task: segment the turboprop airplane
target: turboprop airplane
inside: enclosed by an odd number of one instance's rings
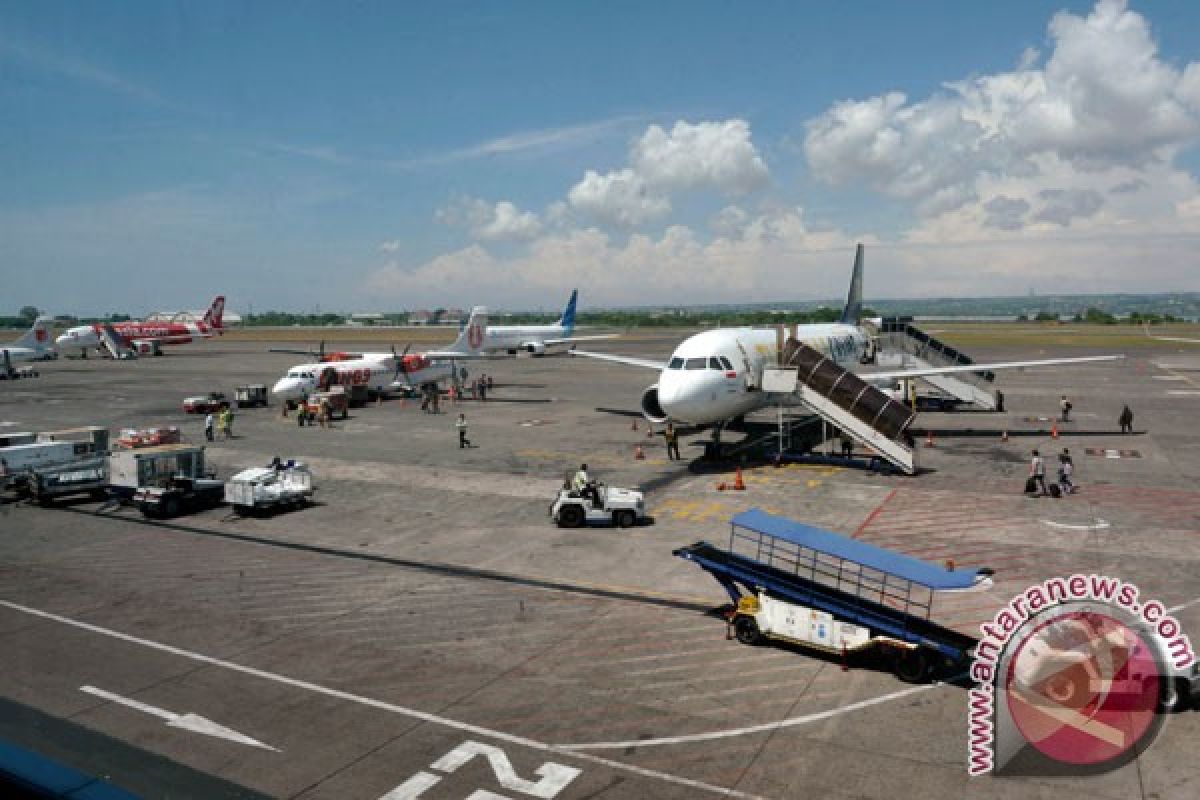
[[[85,356],[88,349],[105,347],[111,349],[131,348],[134,352],[151,352],[157,354],[159,344],[184,344],[200,338],[209,338],[223,333],[223,313],[225,302],[224,296],[218,295],[199,323],[135,321],[87,325],[70,328],[56,339],[56,343],[60,349],[77,349]],[[113,357],[119,357],[119,352],[112,352]]]
[[[571,345],[578,342],[614,338],[616,334],[600,334],[584,336],[573,336],[575,321],[578,290],[572,292],[564,312],[557,322],[547,325],[529,325],[489,326],[486,331],[483,348],[486,352],[505,351],[511,355],[516,355],[521,350],[536,356],[544,356],[549,347]]]
[[[19,338],[6,345],[0,345],[0,362],[11,362],[41,360],[48,360],[56,358],[58,354],[50,342],[50,336],[54,318],[50,316],[39,316],[30,329]]]
[[[730,421],[749,413],[781,402],[781,395],[761,391],[764,368],[778,364],[780,335],[776,328],[719,328],[693,335],[680,344],[667,362],[575,350],[574,355],[659,370],[659,380],[644,391],[640,404],[644,417],[654,423],[668,422],[714,426],[714,440],[719,443],[720,430]],[[795,325],[794,338],[847,370],[857,371],[867,359],[872,344],[870,336],[861,328],[863,248],[859,243],[846,304],[838,323]],[[883,371],[858,375],[866,382],[881,384],[933,375],[1116,360],[1124,356],[1111,355]],[[797,397],[794,404],[804,405]]]
[[[449,349],[416,353],[379,352],[362,354],[357,358],[344,360],[315,362],[292,367],[273,387],[274,394],[285,401],[302,399],[323,385],[365,385],[370,392],[382,394],[395,390],[405,390],[428,383],[455,378],[456,361],[481,357],[487,322],[487,308],[480,306],[473,309],[466,325]]]

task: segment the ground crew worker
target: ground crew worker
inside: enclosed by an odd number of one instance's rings
[[[235,415],[234,416],[233,406],[227,407],[224,412],[225,416],[225,430],[226,438],[233,438],[232,428]]]
[[[588,500],[590,499],[595,506],[598,500],[598,494],[592,481],[587,471],[587,466],[585,462],[575,474],[572,483],[572,488],[579,494],[582,499]]]
[[[848,459],[853,456],[854,443],[850,435],[843,431],[840,436],[841,456]]]
[[[296,413],[297,420],[299,428],[306,425],[307,412],[306,401],[303,399],[297,402]]]
[[[1070,494],[1075,491],[1075,486],[1073,480],[1074,469],[1073,464],[1073,460],[1067,447],[1063,449],[1059,456],[1059,462],[1058,475],[1060,487],[1063,493]]]
[[[663,434],[666,445],[669,460],[677,460],[681,459],[678,447],[678,434],[672,422],[668,421],[664,430]]]
[[[214,441],[214,417],[211,411],[205,416],[204,427],[205,439],[210,442]]]
[[[1133,413],[1127,404],[1125,404],[1118,420],[1121,428],[1121,432],[1131,434],[1133,433]]]
[[[455,424],[458,434],[460,449],[472,447],[470,441],[467,437],[467,431],[468,425],[465,417],[465,413],[460,413]]]
[[[322,419],[321,426],[331,428],[333,427],[332,420],[332,408],[330,402],[327,400],[322,400],[320,413]]]
[[[1049,494],[1045,479],[1045,464],[1037,449],[1032,451],[1032,457],[1030,467],[1030,476],[1034,482],[1034,485],[1040,487],[1040,491],[1043,496]]]
[[[1069,415],[1073,405],[1066,395],[1063,395],[1060,402],[1061,410],[1061,418],[1063,422],[1069,421]]]

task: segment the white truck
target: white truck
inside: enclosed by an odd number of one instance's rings
[[[624,528],[631,527],[647,519],[644,493],[636,490],[607,486],[602,483],[594,483],[584,492],[579,492],[568,486],[563,487],[549,510],[551,518],[559,527],[574,528],[590,523],[609,524]]]
[[[235,513],[241,516],[282,509],[303,507],[315,492],[310,469],[304,463],[289,462],[247,469],[238,473],[224,484],[224,501],[232,505]]]

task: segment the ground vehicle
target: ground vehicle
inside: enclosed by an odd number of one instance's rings
[[[260,384],[254,384],[235,387],[235,400],[240,408],[253,407],[261,406],[265,408],[268,404],[268,397],[267,386]]]
[[[156,428],[136,429],[122,429],[119,437],[114,443],[117,448],[133,448],[158,446],[168,444],[179,444],[182,440],[182,435],[179,427],[172,426]]]
[[[182,476],[174,476],[167,479],[163,486],[138,487],[132,498],[134,503],[145,516],[169,518],[184,512],[212,507],[221,504],[224,496],[224,483],[213,478],[193,478]]]
[[[317,415],[321,414],[321,408],[323,401],[329,404],[331,417],[340,414],[342,419],[348,418],[349,398],[346,387],[338,385],[329,389],[314,392],[309,396],[305,405],[310,414]]]
[[[595,493],[583,498],[580,493],[564,485],[550,508],[550,515],[559,527],[577,528],[587,523],[611,523],[619,527],[630,527],[646,519],[644,493],[640,491],[608,486],[602,483],[595,483],[590,486]]]
[[[301,507],[306,504],[314,492],[311,472],[306,464],[289,461],[261,468],[251,468],[235,474],[225,485],[224,494],[225,502],[232,504],[234,512],[240,515],[247,515],[258,512],[283,508]]]
[[[7,439],[21,443],[0,448],[0,488],[12,487],[28,493],[32,498],[44,503],[57,496],[85,492],[102,495],[106,487],[108,474],[106,459],[109,437],[108,429],[96,426],[36,433],[11,434]]]
[[[977,641],[970,636],[942,626],[930,619],[935,591],[964,591],[991,587],[991,569],[949,569],[754,509],[733,516],[728,549],[704,541],[673,551],[676,556],[692,561],[715,577],[735,603],[730,618],[739,641],[750,645],[773,638],[837,654],[874,648],[902,681],[916,682],[963,667]]]
[[[111,492],[124,497],[131,497],[141,488],[167,485],[168,481],[177,477],[196,479],[211,477],[205,470],[204,448],[200,446],[179,444],[168,444],[157,446],[114,450],[109,457],[109,484]]]
[[[210,392],[204,395],[186,397],[183,401],[183,411],[186,413],[208,413],[216,411],[229,404],[224,394],[219,392]]]

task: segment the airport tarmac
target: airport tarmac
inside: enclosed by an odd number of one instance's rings
[[[0,505],[0,736],[151,797],[450,798],[944,797],[1189,798],[1200,795],[1200,712],[1173,713],[1154,745],[1123,769],[1095,777],[967,778],[967,693],[957,685],[907,685],[868,664],[843,665],[792,648],[741,646],[712,611],[727,599],[715,581],[670,551],[701,539],[723,542],[733,512],[758,507],[937,562],[995,568],[996,586],[935,605],[938,619],[969,632],[1025,587],[1046,577],[1095,572],[1124,578],[1173,610],[1192,637],[1200,636],[1200,438],[1194,422],[1200,391],[1200,347],[1165,343],[1141,346],[1122,362],[1000,373],[1007,412],[919,415],[919,474],[908,478],[819,465],[745,465],[746,492],[717,491],[734,469],[700,464],[702,434],[682,438],[683,462],[668,462],[662,442],[630,415],[655,372],[567,357],[490,360],[473,369],[494,375],[493,393],[425,415],[413,400],[368,405],[328,429],[299,427],[275,407],[239,411],[233,439],[210,445],[209,462],[223,475],[282,456],[311,463],[319,489],[314,507],[273,517],[241,519],[222,509],[151,523],[129,508],[102,514],[94,502]],[[224,339],[130,362],[62,360],[44,365],[41,378],[0,384],[0,432],[98,424],[112,428],[178,425],[192,441],[202,441],[202,418],[180,411],[183,396],[275,379],[300,357],[265,353],[265,344]],[[558,530],[546,513],[565,472],[582,462],[609,484],[646,487],[653,524],[629,529]],[[1080,493],[1057,500],[1021,494],[1032,447],[1074,453]],[[609,351],[662,359],[683,334],[668,330],[604,344]],[[1097,353],[1087,348],[1042,348],[1044,355],[1008,344],[969,350],[978,361]],[[475,448],[459,450],[453,420],[466,412]],[[1073,421],[1050,433],[1062,393],[1074,401]],[[1124,402],[1134,409],[1136,435],[1120,435],[1116,420]]]

